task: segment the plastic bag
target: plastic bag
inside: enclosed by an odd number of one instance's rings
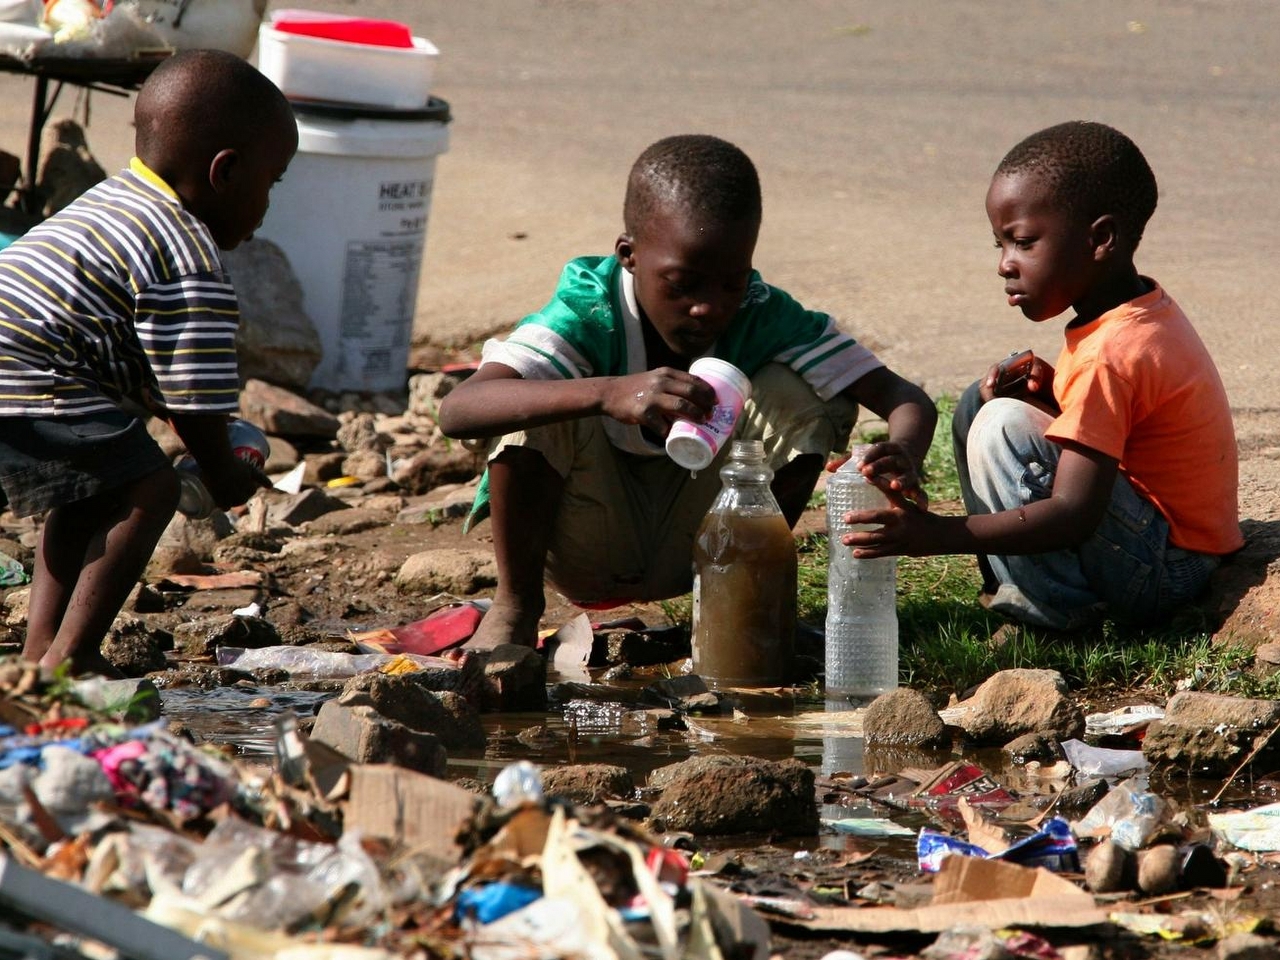
[[[1118,845],[1132,851],[1140,850],[1160,827],[1167,817],[1167,804],[1162,798],[1147,791],[1143,778],[1132,778],[1116,786],[1079,821],[1074,826],[1080,836],[1108,837]]]

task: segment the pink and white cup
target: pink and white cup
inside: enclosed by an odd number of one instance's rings
[[[743,372],[731,364],[713,357],[703,357],[692,363],[688,371],[712,387],[716,395],[716,403],[707,421],[702,424],[683,419],[673,423],[666,440],[666,453],[679,466],[692,471],[702,470],[709,466],[733,433],[738,419],[751,393],[751,382]]]

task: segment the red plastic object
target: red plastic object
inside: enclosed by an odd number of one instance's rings
[[[386,652],[392,654],[413,654],[425,656],[435,655],[468,639],[474,634],[484,614],[484,610],[469,602],[454,606],[446,607],[434,612],[424,619],[394,628],[389,631],[395,638],[395,642],[382,645]]]
[[[395,21],[321,14],[302,11],[283,11],[272,20],[271,26],[278,31],[330,40],[376,46],[398,48],[413,48],[413,33],[407,25]]]

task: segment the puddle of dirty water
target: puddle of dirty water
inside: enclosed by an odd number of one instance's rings
[[[161,690],[162,713],[165,719],[182,723],[198,741],[233,745],[238,755],[248,759],[272,756],[274,751],[274,722],[288,710],[300,716],[311,716],[322,702],[332,697],[333,693],[287,690],[276,687],[237,687],[207,689],[188,687]]]

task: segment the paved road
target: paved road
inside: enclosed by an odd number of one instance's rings
[[[415,328],[417,339],[454,347],[474,343],[544,302],[566,257],[609,250],[620,227],[621,191],[628,165],[647,143],[673,132],[710,131],[743,145],[761,169],[766,217],[756,263],[770,281],[835,314],[897,369],[938,393],[957,390],[996,357],[1025,344],[1056,354],[1061,323],[1033,327],[1003,302],[982,201],[992,168],[1014,142],[1039,127],[1074,117],[1103,120],[1128,132],[1144,149],[1161,183],[1161,202],[1138,261],[1182,302],[1214,352],[1238,414],[1245,453],[1266,459],[1280,443],[1273,367],[1280,356],[1280,292],[1271,288],[1280,244],[1279,125],[1280,6],[1268,0],[1005,0],[858,0],[644,0],[308,0],[311,8],[402,19],[442,48],[434,90],[453,106],[452,146],[439,163]],[[118,166],[129,157],[128,104],[94,96],[89,136],[105,166]],[[0,76],[0,146],[21,143],[30,81]]]

